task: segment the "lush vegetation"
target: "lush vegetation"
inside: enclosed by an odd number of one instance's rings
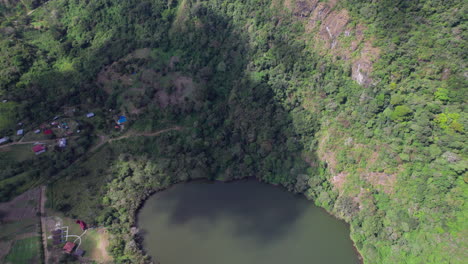
[[[7,256],[6,255],[5,261],[12,263],[16,263],[20,264],[25,263],[25,264],[30,263],[42,263],[40,248],[41,246],[41,239],[37,235],[33,237],[25,238],[24,239],[15,241],[12,248]]]
[[[129,114],[134,130],[153,131],[178,124],[184,129],[151,137],[136,137],[110,143],[82,163],[69,164],[86,151],[87,147],[53,166],[38,158],[31,169],[25,161],[1,173],[2,180],[30,173],[25,179],[49,179],[52,187],[51,206],[68,214],[110,227],[114,237],[110,249],[117,262],[138,262],[146,259],[139,250],[139,238],[134,229],[136,209],[147,196],[176,182],[200,178],[231,180],[252,176],[273,184],[280,184],[292,191],[303,192],[316,203],[351,223],[351,238],[367,263],[462,263],[466,244],[467,183],[466,140],[466,23],[464,19],[467,5],[460,1],[380,1],[348,0],[339,2],[334,10],[349,9],[350,31],[364,24],[364,40],[380,49],[379,59],[374,62],[370,83],[361,86],[352,79],[352,62],[344,60],[330,52],[322,52],[316,39],[307,29],[308,20],[291,11],[302,1],[179,1],[147,0],[113,1],[109,0],[79,1],[54,0],[41,5],[41,1],[32,1],[38,8],[27,16],[32,6],[12,5],[2,7],[0,50],[0,97],[11,102],[0,107],[0,133],[12,133],[15,124],[12,119],[29,123],[41,122],[55,115],[64,106],[79,106],[83,109],[93,109],[99,117],[89,130],[113,135],[108,108]],[[76,182],[75,196],[63,190],[69,182]],[[17,186],[0,189],[3,197],[10,197]],[[113,81],[104,81],[99,77],[110,70]],[[48,161],[65,159],[62,153],[55,153]],[[42,165],[50,171],[43,174],[37,167]],[[342,43],[350,42],[343,32]]]

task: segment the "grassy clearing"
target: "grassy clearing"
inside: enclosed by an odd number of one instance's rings
[[[62,225],[64,226],[68,226],[69,230],[69,235],[75,235],[80,236],[83,232],[78,224],[76,224],[76,219],[69,218],[62,215],[59,217],[62,219],[63,223]],[[75,238],[72,237],[67,240],[68,241],[74,242]]]
[[[27,238],[19,240],[14,242],[13,246],[8,254],[5,258],[5,263],[10,263],[19,264],[26,263],[24,264],[37,263],[42,263],[40,255],[40,251],[41,241],[39,235],[34,237]]]
[[[22,144],[20,145],[15,145],[8,147],[8,151],[9,150],[7,155],[12,159],[18,162],[25,161],[25,160],[34,158],[35,154],[33,153],[32,148],[33,144]]]
[[[97,230],[91,229],[87,231],[87,232],[82,238],[82,243],[80,247],[82,249],[87,252],[86,253],[87,257],[89,257],[91,252],[92,252],[97,248],[100,238],[100,236]]]
[[[105,230],[101,229],[93,229],[89,230],[83,238],[81,247],[85,252],[85,257],[90,258],[99,263],[108,263],[111,259],[107,252],[106,248],[109,242],[109,235]]]
[[[17,185],[17,193],[22,193],[28,190],[36,185],[40,179],[34,180],[31,177],[31,171],[27,171],[16,175],[12,177],[2,180],[0,180],[0,189],[4,188],[9,184]]]
[[[48,188],[48,207],[66,212],[72,216],[84,216],[84,221],[89,222],[93,221],[98,214],[99,206],[101,204],[100,187],[108,181],[103,172],[108,169],[109,159],[112,155],[108,146],[104,146],[81,165],[76,165],[68,170],[68,175],[59,179]],[[87,168],[84,172],[82,168]]]
[[[12,102],[9,102],[5,103],[1,103],[0,106],[0,130],[5,130],[3,129],[11,128],[14,124],[14,112],[17,105],[17,104]]]
[[[45,135],[42,132],[37,134],[33,132],[35,131],[30,131],[25,134],[23,141],[38,141],[50,139]]]

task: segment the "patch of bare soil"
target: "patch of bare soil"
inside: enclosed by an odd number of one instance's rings
[[[316,8],[319,1],[320,0],[296,0],[294,9],[293,10],[294,15],[300,17],[308,17]],[[285,4],[289,5],[287,6],[292,6],[292,5],[291,1],[287,1]]]
[[[8,202],[0,203],[0,224],[5,223],[10,223],[26,221],[30,221],[35,219],[39,220],[37,215],[40,210],[39,200],[40,201],[41,188],[38,187],[27,191]],[[8,253],[12,245],[13,241],[25,238],[39,235],[38,231],[36,227],[30,232],[24,232],[24,225],[14,230],[5,230],[14,235],[15,238],[9,237],[7,241],[3,240],[0,240],[0,260],[2,260]],[[5,227],[0,225],[0,229]]]
[[[293,14],[299,19],[304,21],[306,32],[313,35],[310,42],[318,50],[322,53],[334,55],[335,59],[340,58],[340,59],[352,62],[352,78],[360,84],[364,86],[369,86],[372,82],[370,75],[372,71],[372,65],[379,56],[380,50],[372,46],[372,40],[364,39],[364,33],[365,27],[361,24],[354,25],[351,21],[348,11],[344,9],[338,10],[333,10],[339,0],[331,0],[327,2],[322,2],[318,0],[297,0],[293,9]],[[284,6],[291,5],[291,1],[286,1]],[[358,47],[362,47],[361,51],[356,53]]]
[[[36,218],[39,211],[39,202],[41,190],[40,188],[36,188],[28,191],[18,196],[12,200],[8,202],[0,203],[0,209],[3,213],[2,221],[5,222],[16,221],[23,220],[27,218]]]
[[[7,255],[10,250],[12,245],[12,241],[11,240],[7,241],[0,240],[0,260],[2,260]]]
[[[170,70],[174,70],[175,65],[178,63],[179,63],[180,59],[178,56],[173,56],[170,58],[169,65]]]
[[[154,70],[152,69],[144,69],[142,73],[140,79],[144,84],[153,85],[157,83],[161,75]]]
[[[44,217],[45,227],[46,231],[45,229],[46,234],[51,234],[51,230],[52,231],[63,225],[63,223],[62,219],[58,217],[51,216],[49,217]]]
[[[170,105],[181,105],[187,100],[191,98],[191,95],[194,89],[195,85],[192,78],[175,73],[172,79],[169,89],[162,89],[158,90],[156,94],[155,99],[160,106],[164,108]]]
[[[319,141],[318,152],[319,157],[322,161],[326,162],[328,168],[332,176],[329,182],[340,192],[343,190],[347,177],[350,174],[347,172],[341,172],[337,174],[335,169],[337,165],[336,153],[328,148],[327,144],[330,136],[327,132],[327,134],[321,137]]]
[[[363,205],[363,201],[371,201],[373,200],[373,196],[372,198],[370,191],[361,187],[358,195],[353,197],[352,198],[355,203],[359,205],[359,210],[362,210],[364,206]]]
[[[283,2],[283,6],[288,9],[288,10],[293,11],[295,7],[294,4],[294,0],[284,0]],[[277,6],[280,4],[278,0],[274,0],[273,2],[272,0],[272,5],[276,7]]]
[[[119,72],[119,63],[123,63],[127,62],[132,59],[144,59],[150,57],[151,49],[147,48],[141,48],[143,49],[138,49],[130,53],[126,56],[118,61],[117,61],[106,67],[98,74],[97,79],[98,84],[102,86],[103,90],[110,94],[114,91],[112,85],[116,82],[122,84],[120,85],[128,86],[132,85],[136,80],[136,78],[133,73],[127,74],[123,74]]]
[[[179,131],[183,129],[183,128],[179,126],[175,126],[166,129],[160,130],[153,132],[141,132],[139,133],[134,131],[130,131],[128,134],[115,138],[109,139],[108,142],[110,142],[110,143],[114,141],[120,140],[131,137],[140,136],[155,136],[171,131]]]
[[[344,143],[343,146],[348,146],[349,150],[348,155],[352,155],[358,164],[362,158],[366,158],[366,168],[361,168],[359,172],[360,177],[376,188],[379,189],[388,194],[392,194],[394,191],[394,187],[396,183],[398,172],[390,174],[388,173],[372,171],[372,167],[375,165],[379,158],[379,151],[383,146],[374,147],[358,143],[354,143],[350,140],[349,144]],[[320,159],[326,163],[331,175],[330,182],[339,192],[342,192],[350,172],[344,171],[338,173],[336,170],[338,163],[336,154],[339,150],[336,144],[340,143],[334,143],[335,146],[331,146],[328,142],[330,137],[337,138],[343,136],[329,131],[319,139],[318,149],[317,153]],[[362,150],[369,150],[368,155],[362,156]],[[401,168],[397,171],[401,172]]]
[[[185,107],[187,102],[195,103],[192,94],[196,86],[192,78],[188,76],[185,76],[178,72],[174,72],[175,66],[181,60],[176,56],[171,57],[167,65],[161,69],[146,68],[137,61],[131,59],[143,59],[151,57],[151,49],[145,48],[135,51],[106,67],[98,74],[97,79],[98,84],[108,93],[111,94],[117,86],[124,88],[119,90],[125,101],[122,111],[137,115],[142,112],[149,102],[146,99],[150,99],[162,108],[169,106]]]
[[[388,194],[389,194],[393,193],[394,187],[397,179],[396,174],[389,174],[378,172],[371,172],[364,174],[361,176],[375,187],[381,186],[383,191]]]
[[[149,57],[151,53],[151,49],[149,48],[141,48],[143,49],[138,49],[136,50],[126,57],[126,59],[135,58],[145,58]]]
[[[336,189],[341,192],[343,189],[344,185],[346,181],[346,179],[349,174],[350,173],[345,172],[341,172],[331,178],[331,182]]]
[[[378,48],[372,47],[369,42],[364,42],[364,46],[361,52],[359,57],[355,59],[352,68],[352,78],[360,84],[365,86],[370,85],[372,81],[370,78],[370,74],[372,70],[372,66],[374,61],[378,58],[380,51]]]
[[[335,170],[337,163],[336,157],[336,153],[330,149],[329,149],[327,145],[329,140],[330,135],[328,132],[319,139],[318,150],[317,152],[319,156],[319,157],[322,161],[326,162],[327,166],[330,171],[332,175],[335,174]]]
[[[59,227],[63,226],[63,222],[62,218],[55,216],[51,216],[47,217],[42,217],[43,231],[43,236],[45,236],[45,240],[44,244],[46,249],[45,251],[46,263],[58,263],[60,259],[63,254],[63,250],[59,247],[50,247],[52,246],[47,247],[47,241],[48,237],[52,235],[52,231],[57,229]]]
[[[117,61],[109,66],[106,67],[98,74],[97,79],[98,84],[100,84],[105,92],[109,94],[113,93],[113,89],[112,85],[115,83],[118,83],[122,85],[128,86],[132,84],[133,84],[133,79],[128,75],[123,75],[116,72],[116,65]]]

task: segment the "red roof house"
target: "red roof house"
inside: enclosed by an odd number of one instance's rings
[[[75,243],[71,242],[66,242],[65,246],[63,248],[64,251],[69,254],[72,252],[76,245]]]
[[[76,223],[80,225],[81,229],[84,231],[87,227],[85,222],[80,220],[77,220]]]
[[[46,147],[43,145],[34,145],[32,149],[35,154],[38,155],[45,152],[46,151]]]
[[[50,135],[54,133],[53,132],[51,129],[47,129],[46,131],[45,129],[43,133],[46,135]]]

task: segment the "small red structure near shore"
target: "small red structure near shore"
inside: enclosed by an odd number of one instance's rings
[[[35,154],[38,155],[45,152],[46,151],[46,147],[43,145],[35,145],[32,149]]]
[[[83,231],[87,229],[86,223],[84,221],[78,220],[75,222],[80,225],[80,226]]]
[[[75,247],[76,245],[75,243],[71,242],[66,242],[65,247],[64,245],[63,249],[66,253],[71,254],[71,253]]]

